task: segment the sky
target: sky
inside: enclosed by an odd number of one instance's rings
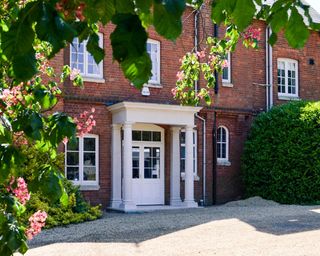
[[[320,13],[320,0],[304,0],[307,2],[318,12]]]

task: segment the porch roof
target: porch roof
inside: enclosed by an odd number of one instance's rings
[[[150,103],[134,102],[121,102],[108,107],[108,109],[112,114],[112,119],[114,124],[122,124],[126,122],[140,123],[150,123],[172,125],[182,126],[189,125],[194,125],[194,114],[198,113],[203,107],[196,107],[175,105],[161,104]]]

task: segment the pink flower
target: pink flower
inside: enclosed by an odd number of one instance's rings
[[[45,226],[45,222],[47,218],[47,213],[44,211],[40,211],[40,210],[35,213],[29,218],[29,228],[26,229],[25,233],[28,239],[30,240],[36,235],[40,233],[42,228],[43,227]]]
[[[72,70],[70,74],[70,79],[71,81],[75,80],[76,77],[80,74],[80,70],[75,68],[73,69]]]
[[[68,142],[68,138],[66,137],[65,137],[62,142],[64,143],[65,146]]]
[[[10,192],[10,190],[13,194],[18,200],[22,205],[25,205],[28,200],[30,200],[30,194],[28,190],[27,185],[25,181],[22,177],[20,177],[16,180],[17,186],[13,190],[12,185],[13,185],[15,181],[14,177],[12,177],[10,181],[10,183],[8,187],[7,186],[7,191]]]
[[[204,58],[205,56],[205,52],[203,51],[198,52],[196,53],[199,58]]]
[[[171,92],[173,95],[175,97],[177,93],[177,88],[173,88],[172,87]]]
[[[179,82],[180,81],[184,79],[184,72],[183,71],[179,71],[176,75],[176,76]]]
[[[77,126],[77,135],[81,137],[88,133],[92,130],[95,125],[96,127],[96,120],[95,122],[93,113],[95,112],[95,108],[93,108],[92,107],[91,112],[85,111],[84,112],[80,114],[79,118],[74,118],[74,121]]]
[[[228,61],[227,60],[223,60],[221,66],[222,64],[222,68],[227,68],[228,66]]]

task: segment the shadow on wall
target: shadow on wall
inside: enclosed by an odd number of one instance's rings
[[[103,243],[103,242],[126,243],[138,243],[168,234],[216,221],[236,219],[253,227],[258,231],[278,236],[320,229],[320,207],[314,206],[281,205],[261,199],[256,197],[254,206],[251,199],[240,201],[231,202],[221,206],[215,206],[204,208],[162,211],[138,214],[127,214],[111,212],[105,213],[102,219],[96,221],[56,228],[50,230],[46,230],[29,243],[30,247],[32,248],[55,243],[90,242]]]

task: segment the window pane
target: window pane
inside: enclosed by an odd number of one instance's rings
[[[132,133],[132,140],[135,141],[141,141],[141,131],[137,131],[133,130]]]
[[[161,132],[153,132],[153,141],[161,141]]]
[[[185,146],[181,146],[180,151],[180,158],[185,158]]]
[[[151,42],[147,42],[146,49],[147,47],[147,53],[149,54],[152,64],[152,71],[151,69],[152,74],[150,78],[151,81],[156,82],[159,80],[159,76],[158,71],[160,59],[159,61],[158,57],[159,45],[156,43]]]
[[[84,167],[84,170],[83,179],[87,181],[95,181],[96,179],[96,167]]]
[[[145,141],[151,141],[151,131],[142,131],[142,140]]]
[[[77,137],[76,142],[72,143],[72,141],[69,141],[67,144],[67,150],[74,151],[78,151],[79,149],[79,140]]]
[[[96,162],[95,164],[95,153],[84,153],[84,163],[82,163],[86,166],[95,166]]]
[[[182,159],[180,161],[180,170],[181,172],[185,172],[185,161],[186,160]]]
[[[217,145],[217,158],[222,158],[221,149],[221,145],[219,142]]]
[[[147,179],[151,179],[149,178],[156,179],[160,177],[160,148],[156,147],[145,147],[144,150],[144,178]]]
[[[70,180],[75,181],[79,181],[79,168],[77,167],[67,167],[67,179]]]
[[[84,138],[84,151],[95,151],[95,147],[96,139],[94,138]]]
[[[180,142],[181,144],[185,144],[185,132],[181,132],[180,135]]]
[[[79,165],[79,153],[77,152],[67,152],[67,165]]]
[[[139,174],[140,160],[140,151],[139,147],[133,147],[132,150],[132,167],[133,165],[132,172],[132,177],[135,178],[139,178]]]

